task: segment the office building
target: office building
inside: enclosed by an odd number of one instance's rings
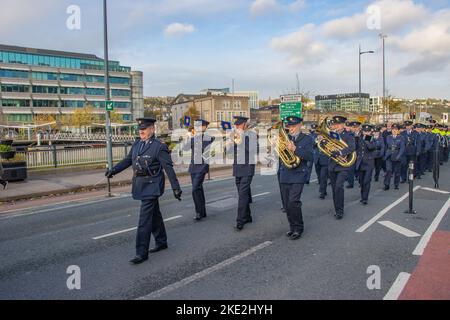
[[[93,106],[94,113],[103,115],[105,111],[105,96],[104,61],[95,55],[42,49],[38,49],[4,45],[0,45],[0,122],[11,124],[27,124],[32,123],[35,116],[41,114],[50,114],[56,117],[73,114],[76,109],[89,105]],[[123,121],[131,121],[143,116],[144,111],[143,94],[143,74],[139,71],[132,71],[130,67],[123,66],[117,61],[110,61],[109,69],[111,97],[115,111]]]
[[[348,94],[326,95],[320,95],[315,97],[315,101],[316,109],[326,111],[334,111],[357,112],[369,112],[370,102],[370,95],[366,93],[361,93],[361,109],[360,111],[359,97],[359,93],[352,93]]]
[[[212,94],[213,95],[223,95],[243,97],[248,97],[249,101],[250,109],[259,109],[259,92],[257,91],[239,91],[231,92],[230,88],[224,88],[220,89],[205,89],[201,91],[200,90],[200,94],[207,94],[208,92]]]

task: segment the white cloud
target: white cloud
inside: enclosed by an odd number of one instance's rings
[[[250,11],[253,16],[256,16],[268,14],[279,11],[281,8],[277,1],[275,0],[255,0],[252,4],[250,8]]]
[[[295,0],[293,3],[289,4],[289,7],[290,11],[295,12],[297,12],[304,8],[305,4],[305,0]]]
[[[317,62],[323,59],[326,47],[324,43],[315,40],[317,32],[316,26],[312,24],[307,24],[297,31],[281,37],[276,37],[272,39],[270,45],[274,49],[286,53],[289,57],[289,61],[291,64],[298,65]]]
[[[190,24],[177,23],[173,23],[166,26],[164,32],[167,37],[171,37],[182,36],[191,33],[195,31],[195,27],[194,26]]]
[[[379,9],[381,30],[375,30],[375,32],[381,31],[387,33],[396,32],[404,29],[409,26],[418,24],[425,20],[429,15],[429,11],[421,4],[417,4],[410,0],[381,0],[373,3],[372,6]],[[365,12],[353,15],[353,16],[336,19],[326,22],[323,26],[323,31],[325,35],[329,37],[348,38],[371,32],[373,33],[373,30],[369,30],[367,23],[371,16]]]

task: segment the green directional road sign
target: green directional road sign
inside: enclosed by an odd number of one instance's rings
[[[302,103],[300,102],[285,102],[280,104],[280,119],[284,122],[287,117],[292,116],[302,117]]]
[[[114,109],[114,105],[113,101],[106,101],[106,110],[109,111],[113,111]]]

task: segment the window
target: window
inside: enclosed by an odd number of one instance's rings
[[[105,89],[101,88],[86,88],[86,95],[95,95],[99,96],[101,95],[105,95]]]
[[[56,100],[33,100],[33,106],[36,107],[58,107],[58,101]]]
[[[84,80],[84,76],[83,75],[73,74],[60,74],[60,80],[63,81],[81,82],[85,81]]]
[[[85,88],[71,87],[61,87],[60,90],[60,94],[66,95],[65,94],[79,95],[83,95],[85,90],[83,89]]]
[[[117,89],[113,89],[111,90],[112,92],[112,96],[125,96],[129,97],[131,94],[130,90]]]
[[[29,107],[30,105],[30,100],[24,100],[6,99],[2,99],[2,106],[5,107]]]
[[[110,77],[109,79],[111,84],[116,84],[129,85],[130,83],[130,79],[128,78],[114,77]]]
[[[105,108],[105,102],[103,101],[88,101],[88,104],[90,104],[94,106],[96,108]]]
[[[29,77],[29,73],[26,71],[12,70],[0,69],[0,77],[13,78],[27,78]]]
[[[32,120],[32,115],[30,114],[8,114],[7,116],[7,120],[13,122],[31,122]]]
[[[68,108],[83,108],[85,103],[84,101],[72,101],[68,100],[66,101],[62,101],[61,107]]]
[[[33,86],[32,88],[32,92],[35,93],[53,94],[58,94],[58,87],[42,86]]]
[[[129,108],[131,107],[131,103],[129,102],[114,102],[114,107],[117,108]]]
[[[103,76],[99,76],[87,75],[86,78],[86,82],[103,83],[105,82],[103,81],[105,81]]]
[[[58,74],[56,73],[37,72],[36,72],[32,72],[32,79],[37,80],[46,80],[57,81],[58,79]]]
[[[2,92],[29,92],[29,86],[23,85],[18,85],[2,84],[1,89]]]

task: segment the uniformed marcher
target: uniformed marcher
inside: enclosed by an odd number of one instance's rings
[[[315,149],[314,148],[313,155],[313,160],[308,162],[308,175],[306,184],[308,185],[310,184],[310,180],[315,162],[317,153]],[[318,126],[316,124],[312,124],[311,127],[309,134],[309,135],[312,139],[314,141],[316,140],[317,136],[316,130]],[[317,170],[316,168],[316,172],[317,174]]]
[[[425,130],[425,125],[419,123],[415,125],[416,130],[418,133],[418,143],[420,146],[420,151],[418,155],[417,164],[418,165],[417,172],[417,179],[421,179],[421,176],[425,175],[426,170],[426,166],[427,156],[428,152],[427,133]]]
[[[136,257],[129,262],[133,264],[138,264],[148,260],[148,252],[152,253],[167,249],[167,237],[162,215],[160,211],[158,198],[163,195],[165,187],[165,172],[169,179],[175,198],[181,201],[181,196],[182,192],[176,175],[173,168],[173,164],[169,150],[167,145],[159,140],[155,136],[155,128],[154,124],[156,120],[149,118],[138,118],[140,140],[136,140],[127,156],[104,175],[110,178],[131,166],[133,167],[133,172],[132,195],[135,200],[141,200],[141,207],[136,239]],[[153,233],[157,245],[149,251],[150,238]]]
[[[401,183],[407,183],[407,175],[409,163],[412,161],[414,164],[414,176],[419,177],[418,164],[417,160],[420,153],[420,144],[418,132],[414,130],[413,123],[412,121],[405,121],[404,124],[405,128],[401,135],[404,137],[406,145],[405,153],[402,164],[401,171]]]
[[[344,214],[344,200],[345,194],[344,187],[344,183],[347,179],[349,168],[343,167],[331,159],[329,162],[329,175],[331,182],[335,211],[335,218],[339,220],[343,218]],[[348,147],[340,151],[336,151],[332,156],[347,156],[352,154],[355,150],[355,141],[353,137],[350,133],[345,130],[345,123],[347,118],[340,116],[333,117],[332,125],[333,129],[347,145]]]
[[[347,122],[347,126],[349,129],[349,134],[352,135],[355,141],[355,145],[356,151],[359,147],[359,145],[361,137],[361,122],[357,121]],[[353,189],[354,187],[355,178],[358,179],[358,172],[356,168],[356,162],[349,170],[347,180],[348,183],[347,188],[349,189]]]
[[[188,171],[191,175],[192,189],[192,195],[196,213],[193,220],[199,221],[207,217],[206,208],[206,201],[203,186],[206,174],[209,172],[209,161],[205,161],[205,156],[209,159],[209,151],[210,145],[214,142],[215,138],[205,133],[209,124],[208,120],[198,119],[195,122],[195,130],[202,130],[199,132],[194,132],[194,134],[184,147],[184,150],[191,150],[191,162]]]
[[[0,163],[0,183],[3,187],[3,190],[5,190],[8,184],[8,181],[2,179],[4,170],[1,161]]]
[[[290,142],[288,149],[301,159],[301,165],[294,169],[290,169],[280,160],[280,186],[283,206],[286,210],[288,221],[291,229],[287,232],[287,236],[292,240],[296,240],[300,238],[304,230],[304,226],[302,212],[302,206],[301,197],[303,189],[308,177],[308,162],[313,162],[313,140],[311,136],[303,134],[301,131],[303,119],[295,116],[291,116],[286,118],[286,125],[289,130],[289,136]]]
[[[319,198],[324,200],[327,195],[328,179],[328,171],[329,161],[330,161],[329,157],[319,150],[316,142],[317,138],[317,134],[311,136],[314,138],[314,143],[313,147],[314,153],[314,163],[316,174],[318,179],[319,187]],[[312,125],[312,129],[315,130],[319,127],[316,125]]]
[[[375,160],[375,182],[378,182],[381,171],[383,167],[385,150],[385,141],[383,137],[381,131],[383,126],[379,126],[375,128],[374,136],[377,146],[374,156]]]
[[[232,150],[234,151],[233,176],[235,177],[235,181],[238,193],[238,209],[236,223],[236,229],[239,231],[243,229],[245,224],[252,222],[251,209],[250,211],[251,195],[251,183],[255,173],[257,150],[257,136],[255,132],[247,129],[248,118],[240,116],[241,117],[234,117],[235,121],[234,123],[235,127],[234,136],[227,144],[227,154]]]
[[[386,152],[385,156],[386,164],[386,173],[384,183],[385,187],[384,188],[386,191],[390,189],[390,184],[392,175],[394,175],[394,185],[396,190],[398,190],[401,176],[401,170],[402,162],[404,157],[406,146],[405,139],[399,132],[401,126],[395,123],[392,127],[392,135],[386,137]]]
[[[435,159],[435,151],[438,145],[438,137],[432,131],[436,123],[436,120],[431,119],[427,131],[428,132],[427,139],[427,148],[428,152],[427,153],[426,170],[431,173],[432,172]]]
[[[374,126],[367,124],[363,124],[360,139],[358,146],[357,153],[358,155],[356,165],[356,170],[358,173],[359,183],[361,187],[361,198],[360,202],[367,206],[373,172],[375,165],[375,152],[377,151],[377,147],[378,141],[373,137]]]

